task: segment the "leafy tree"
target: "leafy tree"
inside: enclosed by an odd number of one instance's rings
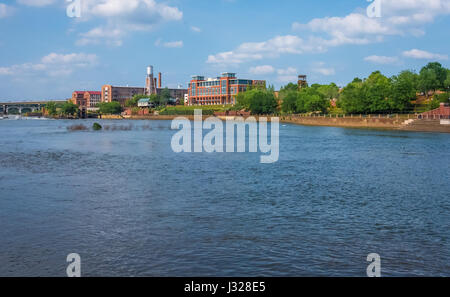
[[[419,78],[418,85],[419,90],[425,93],[428,99],[428,95],[429,91],[438,89],[440,84],[436,72],[432,69],[428,69],[424,67],[420,72]]]
[[[167,102],[168,104],[170,97],[171,99],[171,95],[169,90],[167,87],[165,88],[161,91],[160,98],[160,104],[163,105],[167,105]]]
[[[239,110],[244,109],[249,110],[250,106],[250,104],[247,99],[249,98],[246,96],[246,92],[239,92],[236,97],[236,110]],[[248,89],[247,92],[249,92]]]
[[[121,113],[122,109],[122,108],[119,102],[115,101],[106,103],[104,102],[99,104],[98,106],[99,108],[99,112],[102,114],[117,114]]]
[[[161,103],[161,96],[160,96],[156,94],[152,94],[151,96],[150,94],[150,102],[154,104],[155,106],[159,106]]]
[[[78,111],[78,105],[76,105],[71,102],[67,102],[63,104],[61,108],[61,113],[64,115],[75,115]]]
[[[366,100],[369,104],[369,110],[371,113],[384,112],[390,111],[391,107],[388,98],[391,91],[391,83],[389,79],[378,71],[374,71],[363,84],[363,90],[366,97]]]
[[[239,105],[249,110],[254,114],[270,114],[276,112],[278,104],[272,91],[256,88],[245,92],[241,95],[238,94],[237,99]]]
[[[145,95],[134,95],[133,98],[126,101],[125,104],[126,107],[137,107],[138,105],[138,101],[141,99],[149,98],[149,96]]]
[[[320,85],[313,85],[310,87],[306,87],[301,89],[298,94],[296,102],[297,112],[301,113],[306,112],[315,112],[319,111],[325,113],[329,107],[329,100],[325,98],[323,94],[318,91]]]
[[[57,113],[57,106],[55,102],[50,101],[50,102],[47,103],[45,108],[47,109],[49,115],[51,116],[55,116]]]
[[[298,95],[298,91],[296,90],[292,90],[292,89],[288,91],[284,91],[283,89],[283,96],[282,101],[283,99],[282,105],[281,107],[283,112],[288,113],[295,113],[297,108],[296,103]]]
[[[280,88],[280,94],[284,92],[294,91],[298,91],[298,89],[299,89],[297,84],[292,83],[288,83],[287,85]]]
[[[412,101],[416,99],[417,88],[418,80],[418,75],[411,71],[406,70],[401,72],[398,76],[393,76],[391,79],[392,83],[392,87],[391,91],[390,98],[391,109],[397,111],[403,111],[410,107]]]
[[[361,83],[364,81],[358,77],[355,77],[352,82],[353,83]]]
[[[447,76],[445,81],[444,82],[444,88],[446,89],[450,89],[450,69],[447,69]]]
[[[346,86],[342,92],[340,99],[340,105],[343,110],[347,113],[367,113],[369,110],[368,102],[366,102],[365,97],[363,93],[363,85],[362,80],[356,81],[354,81]]]
[[[440,63],[436,62],[431,62],[422,68],[421,73],[423,69],[424,70],[429,70],[433,71],[436,75],[436,79],[438,82],[435,88],[434,89],[442,88],[444,87],[444,83],[447,77],[447,69],[443,67],[442,66]]]
[[[333,99],[337,99],[339,95],[339,88],[336,84],[332,83],[328,85],[321,85],[317,87],[317,91],[323,95],[324,97],[325,98],[329,100]]]

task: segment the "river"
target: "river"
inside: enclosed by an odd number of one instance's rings
[[[368,253],[379,253],[381,260],[382,276],[450,276],[450,135],[446,134],[299,126],[280,124],[280,153],[278,163],[260,164],[260,153],[173,153],[170,143],[175,131],[170,129],[170,121],[100,121],[109,130],[95,131],[71,131],[66,128],[77,123],[92,127],[93,120],[66,121],[62,120],[0,120],[0,276],[66,276],[67,254],[78,253],[81,258],[83,276],[366,276]]]

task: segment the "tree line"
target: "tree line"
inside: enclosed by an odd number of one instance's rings
[[[281,112],[286,114],[305,113],[315,112],[324,114],[334,111],[345,113],[403,113],[411,110],[413,101],[417,100],[417,93],[422,92],[428,99],[430,91],[442,90],[446,93],[434,96],[429,108],[437,108],[440,102],[448,102],[450,86],[450,69],[445,68],[437,61],[426,65],[417,73],[411,70],[405,70],[391,77],[387,77],[379,71],[375,71],[367,78],[362,79],[356,78],[341,90],[335,83],[322,85],[314,84],[300,88],[297,84],[289,83],[281,88],[277,99],[272,85],[268,88],[260,87],[249,87],[247,91],[238,93],[234,110],[240,110],[244,109],[250,111],[254,114],[275,114]]]
[[[429,108],[437,108],[440,102],[449,102],[450,92],[450,69],[444,68],[439,62],[432,62],[423,67],[418,74],[411,70],[403,70],[397,75],[390,77],[385,76],[379,71],[375,71],[367,78],[362,79],[356,78],[341,90],[335,83],[325,85],[315,84],[299,88],[297,84],[290,83],[280,89],[278,97],[278,102],[273,93],[273,88],[265,89],[251,89],[237,95],[237,103],[236,108],[243,108],[249,110],[254,114],[267,114],[281,112],[286,114],[305,113],[326,113],[336,110],[343,113],[402,113],[410,111],[413,106],[412,102],[417,99],[417,93],[422,92],[425,97],[431,101]],[[429,98],[430,91],[434,93],[438,89],[445,93]]]

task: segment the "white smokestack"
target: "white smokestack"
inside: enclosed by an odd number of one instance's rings
[[[153,75],[153,66],[148,66],[147,69],[147,74],[148,76]]]

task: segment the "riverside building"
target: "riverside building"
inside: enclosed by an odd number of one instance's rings
[[[148,66],[147,71],[146,82],[145,87],[136,87],[104,85],[101,92],[101,101],[106,103],[115,101],[119,102],[123,107],[126,101],[133,98],[133,96],[138,95],[145,95],[149,96],[153,94],[161,95],[165,88],[162,88],[162,75],[160,72],[157,79],[154,75],[153,66]],[[169,90],[171,99],[172,98],[180,101],[184,100],[184,96],[188,93],[188,89],[183,89],[180,85],[178,88],[166,88]]]
[[[236,96],[241,92],[245,92],[250,87],[265,87],[267,83],[263,80],[238,79],[235,73],[227,73],[222,73],[222,77],[204,79],[206,78],[203,76],[193,76],[189,84],[188,93],[188,105],[215,105],[236,104]]]

